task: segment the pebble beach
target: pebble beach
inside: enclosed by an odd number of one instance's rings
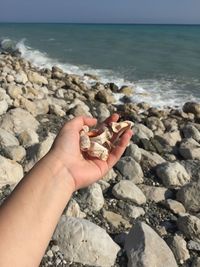
[[[194,102],[183,103],[181,108],[168,107],[160,109],[152,106],[146,102],[133,103],[131,99],[133,89],[125,84],[120,87],[113,83],[102,83],[101,78],[87,73],[83,75],[69,74],[56,65],[51,68],[40,68],[15,53],[1,52],[0,57],[0,204],[6,199],[20,180],[49,150],[59,130],[65,122],[77,116],[84,115],[96,117],[101,122],[115,112],[120,113],[120,119],[134,122],[133,130],[134,134],[129,145],[120,160],[108,174],[101,180],[87,188],[75,192],[65,209],[39,267],[55,266],[120,267],[174,267],[178,266],[189,267],[200,267],[200,103]]]

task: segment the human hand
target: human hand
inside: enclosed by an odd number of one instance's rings
[[[54,143],[51,149],[51,153],[53,153],[56,159],[60,161],[67,170],[72,177],[74,182],[74,191],[87,186],[95,182],[99,179],[103,177],[115,164],[119,160],[125,149],[132,135],[132,131],[128,130],[123,134],[118,145],[112,150],[109,156],[107,161],[103,161],[96,158],[85,158],[82,153],[80,149],[80,132],[82,129],[83,125],[94,126],[98,121],[94,118],[81,116],[73,119],[65,124],[61,130],[56,138]],[[119,114],[114,114],[105,121],[108,123],[113,121],[117,121],[119,118]]]

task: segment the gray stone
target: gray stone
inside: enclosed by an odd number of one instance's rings
[[[23,176],[23,169],[21,165],[15,162],[0,155],[0,188],[7,184],[14,185],[15,185],[20,181]]]
[[[100,92],[99,90],[95,96],[95,99],[103,103],[108,104],[112,104],[116,102],[116,100],[114,96],[110,90],[100,90]]]
[[[62,117],[66,114],[59,105],[53,104],[52,103],[49,107],[50,109],[50,113],[54,114],[58,116]]]
[[[139,139],[149,139],[153,137],[154,135],[152,131],[153,130],[151,130],[144,125],[143,124],[135,123],[134,128],[134,134],[133,139],[136,135]]]
[[[21,146],[8,146],[3,148],[4,154],[7,157],[15,161],[19,162],[23,159],[25,158],[26,154],[26,150]]]
[[[59,250],[59,246],[55,245],[54,244],[51,248],[52,251],[54,252],[58,252]]]
[[[36,72],[30,71],[29,71],[27,75],[28,75],[28,78],[31,83],[35,83],[39,85],[43,85],[41,84],[47,85],[48,83],[48,79],[47,81],[46,77],[43,76]]]
[[[114,212],[105,210],[103,208],[103,216],[113,227],[118,228],[121,226],[124,226],[126,228],[130,228],[131,226],[128,221],[125,220],[121,215]]]
[[[7,75],[6,78],[7,82],[10,83],[14,82],[14,76],[12,75]]]
[[[122,176],[129,180],[133,181],[136,184],[142,183],[143,181],[143,172],[140,166],[135,160],[130,157],[122,157],[115,166],[118,171],[122,174]]]
[[[141,154],[142,156],[141,163],[142,165],[146,165],[150,168],[152,168],[166,161],[161,157],[161,156],[154,152],[145,151],[144,149],[140,149]]]
[[[65,208],[65,212],[63,214],[69,217],[85,218],[84,217],[86,216],[85,213],[83,213],[80,209],[80,207],[78,203],[73,199],[71,199],[68,204],[66,210]]]
[[[17,73],[14,78],[15,78],[15,82],[21,84],[25,85],[28,81],[28,78],[25,72],[21,71]]]
[[[193,139],[191,138],[187,139],[183,139],[183,140],[180,145],[179,150],[180,155],[185,159],[195,159],[200,160],[200,144]]]
[[[128,267],[139,267],[137,266],[144,267],[177,267],[176,261],[172,252],[164,241],[151,227],[146,224],[142,222],[137,222],[132,228],[129,233],[126,239],[125,245],[125,249],[128,256]]]
[[[39,143],[39,139],[38,134],[34,131],[28,130],[24,130],[26,131],[23,131],[18,134],[18,138],[20,142],[20,144],[24,146],[26,148],[28,147],[36,144]]]
[[[8,109],[8,104],[6,100],[5,99],[1,100],[0,98],[0,116],[5,113],[6,113],[6,112]]]
[[[101,104],[97,105],[96,110],[97,117],[101,120],[99,121],[103,121],[110,116],[110,112],[107,108],[107,105],[103,103],[99,103]]]
[[[53,257],[53,252],[50,250],[49,249],[46,253],[47,256],[51,258]]]
[[[58,241],[58,244],[66,259],[72,262],[76,262],[93,266],[110,267],[114,264],[118,253],[120,248],[110,237],[105,230],[94,224],[84,219],[62,216],[59,222],[54,234],[54,238]]]
[[[173,195],[172,191],[166,188],[162,187],[149,186],[144,184],[140,184],[142,185],[138,185],[138,186],[142,191],[148,200],[153,201],[157,203],[164,200],[172,197]]]
[[[17,101],[16,99],[15,102],[14,101],[16,107],[19,106],[24,109],[26,110],[35,117],[37,114],[37,109],[35,103],[29,100],[22,96],[19,96]]]
[[[184,233],[186,237],[195,241],[200,242],[200,219],[195,216],[193,216],[188,214],[184,214],[178,218],[177,223],[179,229]]]
[[[22,88],[19,86],[14,85],[10,85],[7,90],[9,96],[14,99],[17,98],[23,94]]]
[[[180,131],[175,131],[171,132],[167,132],[161,135],[159,135],[159,139],[162,140],[163,143],[170,146],[174,146],[178,143],[177,142],[181,141],[181,138]]]
[[[77,105],[73,108],[68,111],[76,117],[79,116],[87,116],[92,117],[91,113],[89,111],[89,107],[84,104],[85,105],[81,105],[79,104]]]
[[[12,105],[13,101],[10,97],[6,92],[5,89],[4,89],[0,87],[0,101],[6,100],[5,101],[7,102],[8,106]]]
[[[149,151],[156,152],[157,149],[155,145],[153,145],[152,141],[152,137],[151,140],[146,139],[142,139],[140,140],[140,144],[144,150]],[[156,142],[154,141],[153,141],[154,143]],[[161,153],[163,153],[162,151]]]
[[[197,182],[200,178],[200,161],[198,160],[182,160],[180,163],[184,166],[189,175],[191,176],[192,180],[192,181],[196,181]]]
[[[3,117],[0,121],[0,128],[4,129],[9,132],[13,133],[18,134],[22,133],[23,131],[34,132],[36,131],[39,125],[39,123],[29,112],[24,110],[20,108],[16,108],[14,109],[13,109],[8,112]]]
[[[59,71],[54,71],[52,74],[52,78],[55,79],[60,79],[60,80],[64,78],[65,74]]]
[[[19,145],[19,141],[18,140],[14,135],[9,132],[5,130],[0,128],[0,144],[3,148],[6,147],[13,146],[17,146]]]
[[[132,143],[126,148],[125,155],[126,156],[132,157],[135,161],[140,162],[141,158],[142,157],[141,152],[139,148],[136,144]]]
[[[190,240],[187,245],[187,246],[189,250],[200,251],[200,242],[195,241],[191,240]]]
[[[58,89],[55,94],[57,98],[62,98],[60,99],[64,98],[65,94],[64,96],[65,90],[66,89]]]
[[[122,180],[113,187],[112,192],[115,197],[119,199],[125,200],[129,200],[139,205],[146,203],[146,198],[142,191],[136,186],[133,182],[125,180]]]
[[[99,180],[97,183],[100,185],[103,192],[107,191],[107,190],[110,186],[111,185],[107,182],[103,180]]]
[[[163,205],[174,213],[176,214],[185,213],[185,209],[183,205],[179,202],[175,200],[171,199],[168,199],[162,202]]]
[[[186,113],[192,113],[196,116],[198,117],[200,114],[200,104],[195,102],[186,102],[183,106],[183,111]]]
[[[185,138],[193,138],[195,141],[200,142],[200,133],[198,129],[193,125],[192,124],[188,124],[184,126],[182,130],[183,133]]]
[[[133,95],[134,91],[134,89],[130,86],[122,86],[118,92],[127,96],[129,96]]]
[[[165,186],[170,188],[182,186],[190,181],[190,177],[186,170],[185,169],[180,163],[176,162],[171,162],[173,163],[167,162],[160,165],[156,168],[156,172],[158,176],[162,181]]]
[[[109,170],[106,175],[102,178],[104,181],[109,182],[111,180],[115,180],[115,179],[117,175],[115,171],[114,172],[113,168]]]
[[[47,154],[51,147],[53,143],[56,136],[56,135],[52,133],[48,133],[48,135],[43,142],[41,142],[38,149],[37,156],[38,160],[39,160]]]
[[[156,228],[157,233],[162,237],[168,235],[168,233],[165,226],[164,225],[160,226],[162,225],[157,225]]]
[[[49,111],[49,101],[45,99],[41,99],[39,100],[34,100],[34,104],[36,108],[36,116],[39,115],[43,115],[48,113]]]
[[[91,211],[98,211],[103,208],[104,203],[104,199],[101,187],[98,183],[91,184],[88,188],[84,189],[81,190],[82,200],[83,201],[87,204],[87,208]]]
[[[187,260],[191,257],[190,256],[189,252],[187,248],[187,244],[185,240],[180,236],[176,234],[175,237],[174,235],[170,241],[170,248],[171,248],[178,263],[182,264]]]
[[[167,118],[162,120],[165,127],[166,132],[170,132],[177,131],[179,127],[178,126],[177,120],[173,118],[167,117]]]
[[[192,182],[188,184],[187,184],[180,189],[179,190],[177,194],[177,199],[185,206],[186,210],[195,212],[199,212],[200,210],[200,178],[198,182]]]
[[[145,213],[144,209],[140,207],[129,205],[131,204],[126,204],[126,213],[128,217],[135,219],[139,217],[144,215]]]
[[[163,123],[160,118],[153,116],[152,117],[148,117],[146,121],[147,127],[151,129],[151,130],[157,134],[159,133],[163,133],[165,131],[165,127]]]
[[[176,156],[172,154],[165,154],[164,156],[166,161],[168,161],[173,162],[177,160]]]
[[[200,267],[200,257],[196,258],[193,260],[192,267]]]

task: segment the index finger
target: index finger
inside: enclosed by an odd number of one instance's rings
[[[85,125],[90,126],[88,127],[93,126],[97,123],[97,119],[92,117],[82,116],[78,116],[80,117],[76,117],[70,121],[66,123],[65,128],[69,128],[79,131],[83,129],[81,128]]]

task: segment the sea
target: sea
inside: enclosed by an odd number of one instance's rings
[[[40,68],[46,67],[50,68],[54,65],[61,67],[68,73],[81,74],[88,73],[97,75],[101,81],[105,83],[110,82],[116,83],[119,87],[125,85],[131,86],[133,92],[131,98],[132,102],[146,102],[158,107],[164,107],[168,106],[179,107],[188,101],[196,101],[200,102],[200,26],[196,25],[165,25],[111,24],[44,24],[36,23],[34,24],[0,23],[0,47],[7,47],[11,46],[20,50],[22,57],[27,59]]]

